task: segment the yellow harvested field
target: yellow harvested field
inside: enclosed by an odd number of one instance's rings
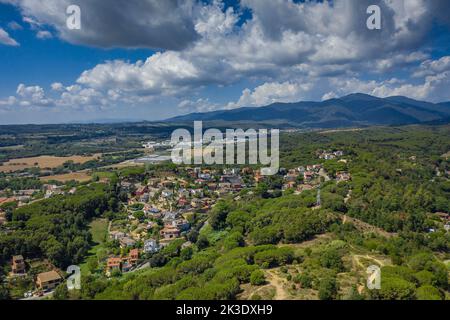
[[[66,182],[74,180],[80,182],[85,182],[91,180],[91,175],[86,171],[78,171],[80,172],[76,172],[65,174],[41,177],[40,180],[43,181],[48,181],[53,180],[61,182]]]
[[[329,130],[321,131],[318,133],[323,134],[337,133],[342,132],[356,132],[363,131],[363,129],[359,128],[353,128],[349,129],[341,129]]]
[[[107,166],[102,167],[99,169],[121,169],[131,167],[143,166],[146,164],[142,163],[138,163],[129,161],[125,161],[120,163]]]
[[[21,145],[12,145],[14,146],[10,146],[0,147],[0,150],[16,150],[21,149],[25,146]]]
[[[38,167],[42,169],[49,168],[51,169],[63,165],[65,162],[70,161],[81,164],[86,162],[92,160],[98,159],[102,154],[95,154],[92,156],[76,156],[66,157],[44,156],[34,157],[17,159],[13,159],[6,162],[0,167],[0,172],[10,172],[19,171],[27,168]]]

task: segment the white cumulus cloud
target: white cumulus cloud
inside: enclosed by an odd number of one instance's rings
[[[2,28],[0,28],[0,44],[6,45],[9,46],[19,46],[19,44],[17,41],[10,37],[10,35]]]

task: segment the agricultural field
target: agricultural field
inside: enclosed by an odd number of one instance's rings
[[[141,167],[145,165],[144,163],[132,162],[128,161],[124,161],[124,162],[103,167],[101,168],[106,169],[121,169],[131,167]]]
[[[43,169],[51,169],[56,168],[70,161],[76,164],[82,164],[92,160],[96,160],[100,158],[101,154],[95,154],[91,156],[74,156],[66,157],[46,156],[32,157],[28,158],[12,159],[4,163],[0,167],[0,172],[11,172],[20,171],[28,168],[37,167]]]
[[[13,146],[8,146],[0,147],[0,151],[16,150],[22,149],[25,146],[21,145],[11,145]]]
[[[93,178],[92,177],[89,173],[89,171],[78,171],[80,172],[75,172],[64,174],[54,175],[41,177],[40,180],[44,182],[52,181],[56,181],[64,183],[70,181],[85,182],[89,181]]]

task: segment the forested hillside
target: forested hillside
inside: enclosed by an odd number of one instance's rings
[[[439,300],[448,298],[448,262],[450,250],[450,237],[437,213],[449,213],[450,185],[448,178],[449,162],[444,154],[450,150],[450,127],[414,127],[378,128],[359,131],[289,134],[282,137],[282,162],[284,167],[291,168],[317,162],[316,149],[342,149],[345,154],[345,161],[320,160],[331,176],[342,170],[348,170],[353,178],[347,182],[324,181],[321,186],[321,205],[317,207],[317,190],[308,190],[296,195],[292,190],[281,192],[268,192],[277,186],[277,177],[268,178],[252,190],[243,190],[238,198],[224,198],[208,213],[207,224],[198,219],[196,226],[185,238],[194,244],[183,248],[184,240],[174,241],[150,259],[152,268],[107,281],[103,276],[92,275],[84,279],[82,291],[68,294],[62,287],[56,296],[60,298],[111,299],[372,299],[412,299]],[[373,291],[365,289],[366,267],[372,264],[382,267],[382,289]]]
[[[118,201],[115,196],[114,189],[104,184],[92,184],[88,186],[80,187],[74,195],[62,195],[39,201],[15,210],[11,207],[8,211],[10,222],[8,226],[8,231],[0,234],[0,265],[8,264],[11,256],[19,254],[31,258],[45,258],[55,265],[62,268],[72,264],[80,263],[86,254],[90,246],[91,235],[88,231],[88,224],[92,218],[100,216],[108,210],[118,210]]]

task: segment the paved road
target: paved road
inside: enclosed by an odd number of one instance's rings
[[[147,269],[145,268],[150,268],[150,263],[148,262],[145,263],[139,266],[135,269],[129,272],[134,272],[140,270]]]
[[[41,300],[51,296],[53,293],[53,291],[45,293],[44,294],[43,296],[35,296],[27,298],[20,299],[23,300]]]

